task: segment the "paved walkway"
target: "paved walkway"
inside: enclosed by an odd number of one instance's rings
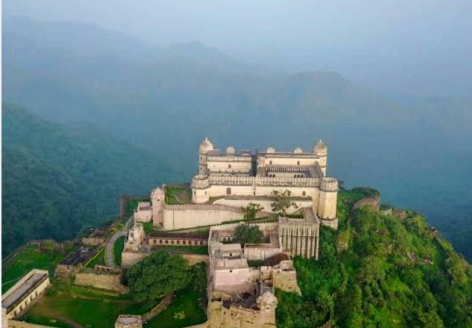
[[[117,239],[122,236],[126,236],[128,232],[128,230],[120,230],[115,233],[108,241],[106,247],[106,265],[109,267],[115,267],[114,260],[114,245]]]

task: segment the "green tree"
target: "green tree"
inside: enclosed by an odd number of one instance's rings
[[[255,243],[257,244],[261,242],[263,237],[263,233],[262,232],[257,225],[253,225],[241,224],[236,228],[235,232],[235,236],[239,242],[243,244],[248,243]]]
[[[297,204],[291,200],[290,195],[291,197],[291,191],[289,190],[285,190],[281,192],[276,190],[274,190],[271,195],[275,198],[274,202],[272,203],[271,204],[272,211],[279,214],[279,216],[286,216],[287,212],[286,211],[291,207],[298,208]]]
[[[128,282],[129,292],[136,301],[140,302],[144,302],[148,305],[153,305],[163,296],[181,289],[187,286],[191,280],[192,274],[187,264],[186,260],[179,255],[172,255],[165,251],[157,251],[139,263],[130,268],[128,272]]]
[[[244,212],[244,218],[247,220],[253,220],[256,218],[257,214],[263,210],[263,207],[259,204],[250,202],[246,207],[242,207],[242,209]]]

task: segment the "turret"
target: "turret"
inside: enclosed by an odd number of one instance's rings
[[[322,220],[322,224],[327,225],[337,230],[336,206],[337,205],[338,181],[334,178],[329,177],[325,177],[321,179],[320,189],[320,193],[317,211],[318,216]]]
[[[162,226],[163,222],[163,218],[164,204],[165,195],[163,189],[159,188],[155,188],[151,193],[152,213],[152,221],[154,226]]]
[[[203,142],[200,144],[199,149],[199,175],[206,175],[208,174],[207,161],[207,153],[215,148],[208,138],[205,138]]]
[[[204,203],[209,201],[209,193],[208,193],[210,185],[209,181],[208,176],[204,175],[196,175],[192,180],[192,202],[195,203]]]
[[[314,145],[314,146],[312,150],[313,153],[319,157],[319,159],[318,163],[324,176],[326,176],[327,158],[327,152],[328,150],[326,144],[323,143],[321,139]]]

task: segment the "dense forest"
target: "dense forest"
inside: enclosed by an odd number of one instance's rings
[[[277,316],[279,326],[288,328],[317,327],[330,320],[335,327],[472,327],[472,268],[463,257],[455,252],[451,245],[426,224],[424,218],[415,212],[407,211],[402,215],[396,216],[389,212],[376,212],[369,208],[352,209],[354,202],[364,197],[378,194],[375,190],[364,188],[356,188],[351,190],[341,190],[339,196],[338,211],[340,218],[340,226],[338,232],[327,228],[322,229],[320,247],[320,260],[316,262],[296,257],[295,266],[303,296],[278,291],[279,302]]]
[[[51,238],[58,239],[73,238],[82,229],[88,226],[96,226],[112,216],[116,216],[119,209],[119,197],[123,194],[147,194],[153,186],[163,182],[164,177],[178,179],[167,165],[159,158],[112,137],[90,124],[59,125],[48,122],[33,115],[23,108],[3,103],[2,113],[3,125],[2,180],[3,186],[2,241],[4,254],[31,239]]]

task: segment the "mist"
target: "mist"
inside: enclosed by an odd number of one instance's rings
[[[100,1],[86,0],[73,2],[56,0],[6,0],[3,4],[3,16],[25,16],[40,20],[78,22],[91,24],[139,38],[150,45],[164,45],[197,41],[221,51],[237,60],[257,65],[290,71],[332,70],[372,89],[391,94],[402,94],[427,96],[470,95],[472,88],[470,77],[472,73],[472,21],[470,17],[472,3],[466,0],[440,1],[419,0],[415,2],[404,0],[366,1],[337,0],[333,1],[208,1],[140,1],[106,0]]]

